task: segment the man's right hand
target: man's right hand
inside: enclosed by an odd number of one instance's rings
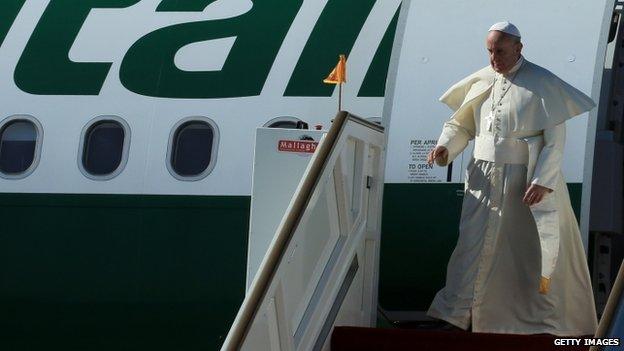
[[[446,165],[447,163],[448,155],[448,151],[446,147],[442,146],[437,146],[432,150],[431,150],[427,157],[427,160],[428,164],[432,164],[434,161],[440,166]]]

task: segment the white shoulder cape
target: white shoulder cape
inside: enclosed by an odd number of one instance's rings
[[[520,112],[510,115],[509,125],[513,131],[539,131],[558,125],[569,119],[592,109],[595,105],[591,98],[545,69],[525,59],[513,82],[519,91],[515,99],[520,100],[511,102],[522,107]],[[474,126],[473,117],[473,107],[477,107],[489,94],[494,82],[495,72],[490,65],[455,83],[439,100],[455,111],[451,117],[457,124],[470,128]],[[560,232],[557,210],[552,197],[531,207],[531,211],[536,223],[541,245],[542,257],[542,284],[539,291],[548,292],[548,282],[557,262]],[[543,137],[526,138],[529,148],[529,163],[527,167],[527,181],[531,181],[543,144]]]

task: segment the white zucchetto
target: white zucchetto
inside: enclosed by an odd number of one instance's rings
[[[489,31],[493,31],[494,30],[502,32],[511,35],[521,38],[521,35],[517,27],[511,23],[507,21],[502,21],[504,22],[500,22],[496,23],[490,27]]]

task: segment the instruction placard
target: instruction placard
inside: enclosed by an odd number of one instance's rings
[[[437,139],[411,139],[409,147],[408,178],[409,182],[414,183],[435,183],[442,182],[442,180],[433,170],[434,164],[429,165],[427,162],[427,154],[433,149],[437,143]]]

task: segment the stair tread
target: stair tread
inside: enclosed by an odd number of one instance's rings
[[[524,351],[528,350],[535,351],[547,350],[588,351],[588,346],[558,346],[554,344],[554,339],[559,337],[548,334],[527,335],[509,334],[475,333],[464,331],[448,331],[425,329],[393,329],[350,327],[336,327],[332,335],[331,346],[331,351],[349,351],[353,350],[364,351],[368,350],[383,351],[394,351],[407,350],[424,351],[431,350],[442,351],[446,350],[475,351],[503,350],[508,351]]]

